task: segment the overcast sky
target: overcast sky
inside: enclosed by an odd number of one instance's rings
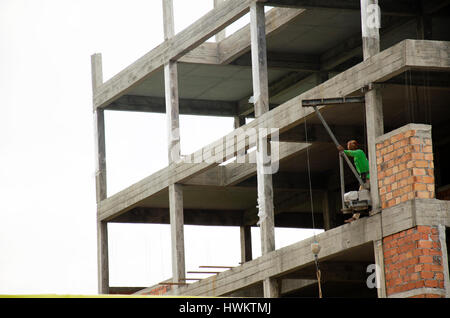
[[[0,294],[46,293],[63,294],[97,294],[96,208],[95,199],[93,129],[90,54],[102,52],[104,81],[108,79],[163,41],[162,14],[161,0],[0,0],[0,290]],[[106,112],[106,125],[108,196],[113,194],[167,165],[166,123],[164,114]],[[149,286],[171,277],[170,240],[169,225],[109,225],[110,259],[110,286]],[[226,227],[217,228],[185,226],[186,270],[197,270],[199,265],[237,265],[240,260],[239,229]],[[181,152],[188,154],[224,135],[232,129],[232,118],[181,116]],[[175,0],[175,27],[178,32],[213,8],[213,0]],[[277,248],[298,241],[312,233],[307,231],[276,229]],[[257,228],[252,231],[254,256],[259,256],[259,232]],[[245,24],[248,15],[226,30],[228,34]]]

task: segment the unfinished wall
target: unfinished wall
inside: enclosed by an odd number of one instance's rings
[[[396,294],[400,297],[442,297],[445,295],[443,257],[439,237],[438,228],[429,226],[418,226],[411,229],[394,234],[383,238],[384,262],[385,269],[386,291],[387,297]]]
[[[165,285],[160,285],[162,286],[157,286],[150,290],[142,293],[140,294],[145,295],[160,296],[165,294],[172,289],[171,286]]]
[[[377,161],[380,197],[383,210],[384,209],[415,198],[425,198],[430,199],[435,197],[435,190],[434,169],[432,145],[431,132],[431,126],[427,125],[414,124],[410,124],[382,136],[377,141],[376,147],[377,151]]]
[[[435,197],[434,169],[431,134],[431,125],[409,124],[378,138],[376,146],[380,197],[383,210],[409,200],[420,199],[431,199]],[[383,238],[384,267],[386,286],[386,297],[445,297],[443,256],[441,242],[439,238],[439,230],[437,226],[415,226],[415,227],[387,236]]]

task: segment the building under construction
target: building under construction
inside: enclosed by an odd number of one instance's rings
[[[162,0],[164,20],[164,42],[107,81],[102,81],[101,54],[92,55],[93,108],[96,126],[97,163],[96,178],[97,202],[99,293],[119,293],[209,296],[316,297],[322,292],[324,297],[450,297],[448,244],[450,239],[450,93],[450,0],[216,0],[213,9],[182,31],[175,34],[172,0]],[[104,112],[109,110],[166,113],[169,166],[109,197],[106,193],[106,174]],[[117,289],[109,286],[107,225],[112,222],[171,224],[172,278],[160,285],[141,289],[131,288]],[[241,265],[201,280],[191,282],[186,275],[183,224],[241,227]],[[234,117],[235,129],[231,133],[189,155],[180,155],[179,114]],[[343,193],[359,189],[358,176],[337,149],[333,136],[342,145],[355,138],[368,157],[370,172],[370,199],[365,216],[348,223]],[[323,228],[324,232],[280,249],[275,248],[274,227]],[[260,226],[262,256],[252,258],[251,227]],[[226,27],[250,12],[250,23],[228,37]],[[370,284],[371,267],[376,274],[375,287]],[[215,42],[206,41],[215,35]]]

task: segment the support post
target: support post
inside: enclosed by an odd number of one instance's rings
[[[373,242],[374,246],[375,265],[376,265],[377,292],[378,298],[386,298],[386,287],[384,263],[383,244],[382,239]]]
[[[170,218],[172,250],[172,279],[174,283],[178,283],[183,282],[186,277],[185,270],[185,260],[184,237],[184,228],[183,197],[183,189],[181,184],[171,184],[169,187],[169,196]]]
[[[345,193],[345,188],[344,171],[344,167],[343,156],[341,153],[339,156],[339,163],[340,181],[341,200],[341,209],[344,209],[345,207],[344,197]]]
[[[169,207],[171,231],[172,267],[172,277],[173,283],[178,283],[183,282],[186,277],[185,270],[184,228],[183,195],[183,189],[181,184],[169,184]],[[167,116],[168,142],[168,154],[169,166],[180,160],[180,144],[179,121],[179,107],[178,84],[177,63],[174,61],[170,61],[164,65],[165,87],[166,112]],[[173,0],[162,0],[163,7],[164,27],[164,39],[167,40],[173,37],[175,33],[174,28]],[[175,284],[174,289],[179,288]]]
[[[439,224],[438,227],[439,243],[441,248],[442,254],[442,262],[444,278],[445,298],[450,298],[450,290],[449,259],[448,246],[447,242],[450,240],[446,237],[447,233],[446,228],[443,224]]]
[[[109,294],[109,262],[108,257],[109,259],[108,246],[108,237],[107,222],[97,221],[97,245],[98,267],[98,294]]]
[[[322,202],[323,207],[322,209],[324,229],[326,231],[331,229],[333,225],[332,222],[332,217],[331,213],[329,195],[330,197],[329,191],[326,190],[322,192],[323,197]]]
[[[96,195],[96,201],[97,205],[101,201],[107,198],[106,164],[105,132],[104,113],[104,109],[94,109],[94,113],[95,157],[96,166],[95,171]],[[107,223],[97,219],[97,236],[98,268],[98,292],[101,294],[105,294],[109,293],[109,275],[108,252],[108,246]],[[94,94],[103,81],[102,68],[102,59],[101,54],[92,54],[91,59],[92,85],[92,90]]]
[[[252,64],[253,90],[255,113],[256,118],[269,111],[269,102],[266,45],[265,28],[265,20],[264,5],[259,2],[255,2],[250,5],[250,23]],[[258,209],[260,218],[261,240],[261,249],[263,255],[275,250],[274,221],[273,189],[272,178],[272,174],[266,170],[271,167],[271,162],[270,158],[264,158],[264,154],[270,154],[270,142],[267,138],[263,138],[258,131],[257,146],[257,173]],[[279,297],[279,286],[277,281],[269,277],[264,279],[264,297]]]
[[[215,36],[215,41],[218,42],[219,42],[225,39],[226,37],[226,29],[221,30],[223,31],[218,32]],[[215,8],[225,2],[227,1],[225,0],[214,0],[214,8]]]
[[[252,248],[251,227],[249,226],[243,225],[241,226],[240,227],[240,237],[241,259],[241,263],[244,263],[249,261],[252,260]],[[234,119],[234,129],[237,129],[242,126],[245,125],[245,117],[241,116],[235,116]],[[245,156],[245,150],[243,153],[237,155]]]
[[[251,231],[251,227],[249,226],[241,226],[240,229],[241,254],[241,263],[244,263],[252,260],[252,246]]]
[[[380,88],[374,85],[371,85],[365,93],[366,119],[368,152],[370,179],[370,187],[372,206],[372,213],[377,213],[381,211],[380,198],[378,188],[378,176],[376,158],[376,138],[384,133],[383,116],[383,111],[382,98]],[[363,48],[364,61],[365,60],[380,52],[380,42],[379,31],[381,15],[380,8],[378,4],[378,0],[361,0],[361,17]]]

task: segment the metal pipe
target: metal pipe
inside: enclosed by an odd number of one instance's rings
[[[346,208],[345,207],[344,198],[345,190],[344,171],[344,166],[343,157],[340,153],[339,158],[340,176],[340,183],[341,193],[342,209]]]
[[[341,146],[334,135],[326,122],[317,107],[318,106],[314,106],[314,109],[323,125],[329,134],[334,143],[335,143],[336,147]],[[348,157],[345,153],[342,153],[343,156],[351,170],[357,179],[360,185],[364,185],[363,181],[359,175]]]

